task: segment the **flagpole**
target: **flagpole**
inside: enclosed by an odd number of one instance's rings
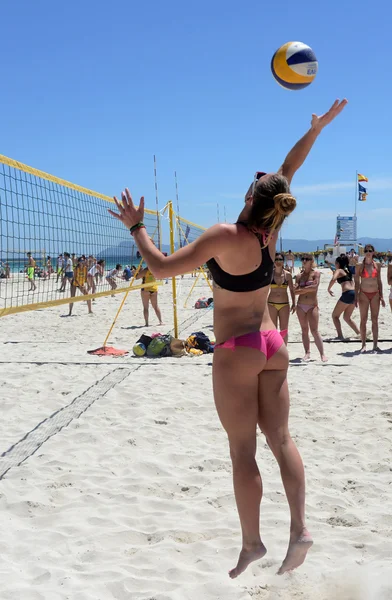
[[[355,205],[354,216],[355,236],[355,242],[354,249],[356,245],[358,248],[358,241],[357,236],[358,238],[357,219],[357,202],[359,193],[358,182],[358,171],[356,171],[355,182]]]

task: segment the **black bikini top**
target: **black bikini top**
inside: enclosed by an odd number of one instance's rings
[[[352,277],[351,273],[349,276],[348,274],[341,277],[337,278],[337,282],[340,284],[342,284],[344,282],[352,281]]]
[[[261,249],[261,263],[257,269],[250,273],[242,275],[233,275],[224,271],[213,258],[206,262],[214,281],[218,286],[226,290],[236,292],[246,292],[258,290],[271,284],[274,263],[270,256],[268,247],[263,248],[263,237],[259,234],[255,234],[259,241]],[[248,226],[245,222],[236,222],[246,227]]]

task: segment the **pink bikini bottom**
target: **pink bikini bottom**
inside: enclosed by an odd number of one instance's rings
[[[273,356],[277,352],[284,342],[283,339],[287,334],[287,330],[279,332],[276,330],[268,330],[266,331],[261,331],[253,332],[236,337],[230,337],[227,341],[215,345],[215,348],[226,348],[234,351],[236,347],[247,347],[257,349],[266,356],[267,360]]]

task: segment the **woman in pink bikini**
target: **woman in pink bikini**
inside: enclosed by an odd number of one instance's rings
[[[317,295],[320,279],[320,272],[315,269],[314,259],[312,255],[306,254],[301,259],[303,267],[300,273],[296,278],[295,293],[298,297],[297,306],[297,314],[300,324],[302,332],[302,339],[305,352],[304,361],[310,361],[310,345],[309,330],[311,332],[322,361],[326,363],[327,359],[324,353],[323,341],[318,330],[319,318],[319,313]]]
[[[385,308],[385,302],[383,296],[383,289],[381,277],[381,264],[374,261],[374,255],[375,249],[371,244],[367,244],[364,249],[365,255],[363,262],[356,267],[355,284],[355,306],[359,305],[360,315],[360,329],[362,345],[361,349],[361,353],[366,353],[366,327],[368,318],[369,308],[372,322],[373,346],[373,352],[380,352],[378,345],[378,321],[380,306],[380,302]]]
[[[213,383],[215,404],[222,424],[227,432],[233,469],[234,490],[242,531],[242,547],[236,567],[228,573],[233,578],[241,574],[251,562],[263,557],[267,551],[260,537],[260,505],[262,494],[262,483],[255,457],[257,441],[256,434],[259,426],[279,464],[291,515],[289,547],[279,573],[293,570],[304,562],[308,550],[313,543],[305,524],[305,480],[302,460],[288,430],[289,396],[287,383],[288,353],[282,338],[275,328],[269,315],[267,304],[278,232],[284,220],[295,208],[296,202],[290,193],[289,185],[293,175],[302,164],[322,129],[342,111],[347,101],[335,102],[329,111],[320,118],[313,114],[310,128],[289,153],[279,171],[273,174],[257,173],[245,197],[245,206],[236,224],[217,224],[205,232],[197,239],[166,258],[152,243],[143,224],[144,197],[136,208],[128,190],[122,193],[122,202],[115,200],[119,213],[109,212],[130,229],[140,252],[154,276],[160,279],[193,271],[206,262],[214,280],[214,325],[216,341],[213,364]]]

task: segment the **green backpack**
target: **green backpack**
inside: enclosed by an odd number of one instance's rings
[[[149,345],[148,344],[146,355],[149,357],[154,357],[171,356],[172,354],[170,347],[171,339],[172,341],[172,336],[168,334],[162,335],[153,338]]]

